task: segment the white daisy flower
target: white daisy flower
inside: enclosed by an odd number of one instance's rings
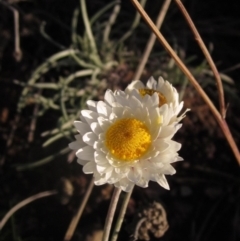
[[[165,113],[165,108],[170,109],[173,119],[170,121],[174,121],[177,117],[178,120],[179,121],[185,116],[186,110],[178,119],[177,116],[181,110],[183,106],[183,101],[179,103],[179,95],[177,91],[168,81],[164,81],[162,77],[159,77],[158,81],[157,81],[152,77],[150,77],[145,86],[141,81],[137,80],[134,81],[130,84],[128,86],[125,91],[125,92],[129,94],[133,91],[131,90],[137,89],[142,96],[147,95],[145,94],[152,95],[153,93],[157,93],[159,97],[159,104],[160,110],[162,106],[164,110]]]
[[[175,169],[171,165],[171,163],[182,160],[178,155],[177,151],[181,148],[181,144],[171,140],[174,135],[181,126],[177,121],[172,121],[170,125],[166,125],[166,120],[171,118],[171,109],[167,105],[159,111],[159,96],[157,92],[151,95],[145,95],[141,97],[139,91],[133,89],[129,95],[120,90],[114,93],[110,90],[107,90],[103,101],[87,101],[88,110],[82,110],[80,117],[81,121],[75,121],[74,124],[80,134],[75,136],[76,140],[68,145],[71,149],[76,150],[76,154],[79,164],[83,165],[83,172],[87,174],[93,174],[96,185],[101,185],[106,183],[113,184],[118,187],[127,192],[135,185],[147,188],[149,181],[154,181],[168,190],[169,188],[165,175],[171,175],[175,173]]]

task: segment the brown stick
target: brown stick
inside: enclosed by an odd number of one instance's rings
[[[211,68],[213,72],[214,76],[216,80],[219,97],[220,112],[223,118],[225,119],[226,115],[226,111],[224,97],[224,93],[221,79],[219,73],[213,60],[201,37],[192,20],[190,16],[184,6],[180,0],[175,0],[176,3],[183,14],[187,22],[195,37],[195,39],[200,47]]]
[[[152,32],[145,48],[144,53],[138,66],[135,74],[134,79],[136,80],[140,79],[142,73],[148,59],[154,44],[156,40],[156,35],[153,33]],[[165,1],[161,9],[157,18],[156,25],[159,30],[161,26],[168,10],[171,0],[165,0]]]
[[[51,190],[53,191],[47,191],[36,194],[20,202],[10,209],[8,212],[1,221],[0,224],[0,230],[2,229],[8,220],[16,211],[32,202],[40,198],[41,198],[57,194],[57,191],[55,190]]]
[[[137,0],[131,0],[136,9],[137,9],[149,26],[156,35],[159,41],[160,41],[167,51],[175,61],[178,66],[187,77],[192,84],[201,96],[209,107],[217,121],[223,132],[232,150],[239,165],[240,165],[240,156],[238,148],[234,140],[226,122],[222,117],[205,92],[198,83],[197,81],[185,65],[177,55],[170,45],[168,43],[164,37],[159,31],[142,7]]]
[[[91,193],[94,186],[94,179],[93,177],[87,189],[87,192],[86,192],[77,212],[73,217],[70,223],[64,238],[64,241],[69,241],[71,240],[78,223],[85,207]]]
[[[11,3],[11,2],[9,3],[0,1],[0,3],[4,5],[10,9],[13,13],[14,21],[14,46],[15,44],[14,55],[15,59],[18,63],[22,58],[22,52],[20,46],[20,42],[19,25],[19,12],[15,8],[10,5]]]

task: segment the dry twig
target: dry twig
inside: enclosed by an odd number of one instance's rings
[[[30,203],[40,198],[41,198],[57,194],[57,191],[55,190],[51,190],[53,191],[47,191],[39,193],[28,198],[22,201],[17,204],[12,208],[11,208],[1,221],[0,224],[0,231],[4,226],[5,224],[8,220],[16,211]]]
[[[153,47],[154,44],[156,40],[156,35],[153,33],[152,32],[148,41],[142,57],[140,62],[137,68],[134,78],[136,80],[140,79],[142,73],[146,64]],[[171,0],[165,0],[165,1],[161,9],[157,18],[156,25],[157,28],[160,29],[167,12],[170,4],[171,2]]]
[[[226,116],[226,111],[224,97],[224,93],[221,79],[220,75],[212,58],[202,39],[191,18],[184,6],[180,0],[175,0],[176,3],[180,9],[183,14],[185,18],[195,37],[195,39],[199,45],[202,51],[212,70],[215,78],[216,80],[218,90],[219,98],[220,112],[222,116],[222,118],[225,118]]]
[[[73,235],[78,223],[81,216],[88,200],[93,188],[94,184],[94,179],[93,177],[87,189],[87,191],[84,195],[84,197],[81,203],[77,212],[73,217],[65,235],[64,240],[65,241],[70,241]]]

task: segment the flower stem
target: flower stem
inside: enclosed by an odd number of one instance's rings
[[[126,211],[128,205],[133,189],[132,187],[132,190],[127,193],[126,192],[124,198],[120,211],[119,216],[118,216],[116,224],[114,228],[113,235],[112,233],[111,241],[116,241],[118,237],[119,232],[121,228],[122,224]]]
[[[110,230],[112,225],[114,215],[121,191],[121,189],[115,187],[112,197],[108,212],[107,217],[105,223],[104,230],[103,234],[102,241],[108,241],[109,239]]]
[[[64,239],[64,241],[70,241],[73,235],[78,223],[81,216],[88,200],[94,186],[94,179],[93,177],[89,185],[82,201],[80,204],[79,208],[77,212],[73,217],[66,233]]]

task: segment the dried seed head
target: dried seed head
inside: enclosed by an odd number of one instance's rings
[[[150,206],[143,210],[139,215],[140,218],[136,226],[134,237],[136,241],[138,239],[149,241],[147,240],[150,240],[150,235],[151,233],[154,237],[159,238],[163,236],[168,229],[169,227],[166,215],[166,211],[165,210],[161,204],[157,202],[153,202]]]

